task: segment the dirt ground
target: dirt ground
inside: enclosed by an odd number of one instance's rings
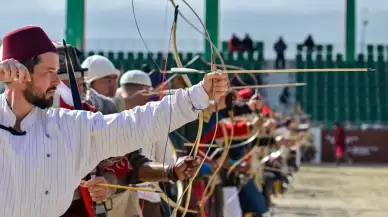
[[[300,171],[295,176],[291,188],[283,195],[274,199],[276,206],[273,211],[274,217],[388,217],[388,165],[384,166],[360,166],[356,165],[348,166],[342,166],[338,168],[332,165],[311,166],[303,166]]]

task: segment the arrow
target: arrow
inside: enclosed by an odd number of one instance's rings
[[[333,68],[329,69],[330,68],[326,69],[276,69],[254,70],[228,70],[227,73],[232,74],[245,74],[249,73],[253,74],[268,73],[287,73],[308,72],[364,72],[375,71],[374,69],[366,68]],[[166,73],[173,74],[204,74],[210,71],[205,71],[188,68],[171,68],[171,70],[166,72]]]

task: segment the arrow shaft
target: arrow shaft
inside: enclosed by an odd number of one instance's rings
[[[326,69],[274,69],[254,70],[228,70],[227,73],[232,74],[246,74],[250,73],[250,74],[271,73],[288,73],[309,72],[366,72],[371,71],[371,69],[365,68],[335,68],[329,69],[330,68]],[[202,74],[206,72],[205,71],[195,70],[196,69],[178,68],[174,68],[173,70],[165,72],[167,73],[174,74],[189,74],[198,73]]]
[[[124,186],[118,185],[107,184],[101,183],[99,183],[95,185],[99,186],[112,188],[123,189],[135,191],[152,192],[160,193],[161,192],[157,191],[151,189],[135,187]]]

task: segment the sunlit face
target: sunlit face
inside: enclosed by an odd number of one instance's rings
[[[296,124],[292,121],[288,126],[288,129],[295,129],[296,128]]]
[[[124,85],[123,86],[125,91],[127,95],[132,95],[139,91],[146,90],[151,90],[151,87],[145,85],[135,84],[126,84]]]
[[[123,87],[124,90],[126,95],[128,96],[132,96],[140,91],[147,90],[151,91],[152,89],[153,88],[145,85],[135,84],[127,84],[123,85]],[[150,100],[151,100],[151,96],[147,97],[134,98],[133,100],[137,100],[136,102],[132,102],[135,104],[139,106],[144,105]]]
[[[117,80],[118,76],[116,74],[112,74],[96,80],[92,82],[91,87],[99,93],[105,96],[110,97],[114,97],[116,93],[117,87]]]
[[[23,91],[23,95],[28,102],[38,107],[43,109],[48,108],[52,106],[53,102],[54,95],[56,88],[60,83],[57,73],[59,69],[59,63],[58,54],[49,52],[51,53],[46,53],[39,56],[40,60],[38,64],[34,66],[34,70],[31,74],[31,82],[27,83],[26,87]]]
[[[262,106],[262,101],[263,100],[259,99],[257,101],[256,99],[255,107],[256,105],[256,109],[260,109]]]

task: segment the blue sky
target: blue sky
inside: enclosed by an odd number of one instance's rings
[[[247,32],[255,39],[266,41],[266,50],[271,50],[272,43],[278,38],[282,34],[290,45],[290,49],[294,49],[294,45],[304,39],[307,34],[313,34],[317,42],[335,44],[340,52],[344,41],[344,18],[345,0],[219,0],[221,9],[220,37],[225,40],[234,32],[242,36]],[[125,49],[143,49],[138,34],[134,24],[131,6],[131,0],[89,0],[87,4],[87,34],[88,42],[87,46],[91,49],[106,49],[110,48],[114,50],[122,48],[124,43]],[[4,0],[0,9],[0,37],[13,29],[30,24],[42,26],[52,39],[59,39],[64,36],[66,0]],[[152,49],[160,49],[165,46],[172,15],[172,8],[169,4],[167,18],[166,17],[166,0],[135,0],[136,13],[142,33]],[[358,42],[360,43],[361,25],[363,19],[369,19],[370,23],[366,31],[366,41],[373,43],[383,43],[388,44],[388,30],[386,22],[388,18],[388,0],[358,0],[357,5]],[[178,37],[184,49],[202,49],[203,43],[201,37],[182,20],[178,28]],[[187,0],[202,17],[204,13],[204,0]],[[179,0],[175,1],[181,5],[182,12],[195,24],[199,27],[199,24],[189,10],[182,5]]]

